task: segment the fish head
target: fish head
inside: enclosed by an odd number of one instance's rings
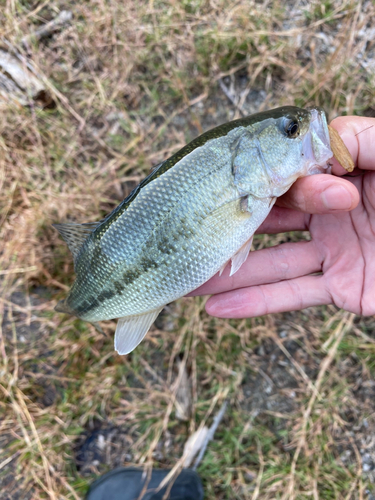
[[[290,106],[286,106],[264,113],[261,120],[248,128],[249,140],[252,144],[251,148],[247,146],[247,162],[241,155],[241,150],[235,163],[235,183],[241,192],[251,194],[259,198],[280,196],[285,193],[297,178],[317,173],[329,172],[328,160],[333,156],[330,146],[330,140],[327,122],[324,110],[317,108],[306,109]]]

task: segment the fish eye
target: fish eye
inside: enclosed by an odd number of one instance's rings
[[[294,138],[298,136],[300,131],[299,124],[297,120],[295,119],[291,119],[287,120],[284,126],[284,130],[286,134],[289,138]]]

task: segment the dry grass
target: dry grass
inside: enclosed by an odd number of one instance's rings
[[[229,398],[229,409],[198,470],[205,484],[206,499],[363,499],[370,496],[375,483],[374,406],[375,339],[373,318],[363,319],[329,307],[242,321],[210,319],[204,312],[204,299],[186,299],[172,305],[144,342],[130,357],[118,357],[113,350],[114,322],[104,325],[105,336],[86,323],[54,313],[52,308],[74,280],[72,258],[50,223],[70,219],[85,222],[99,219],[121,201],[149,169],[204,130],[240,115],[283,104],[322,105],[331,117],[341,114],[374,114],[375,61],[373,2],[330,1],[320,2],[187,1],[100,1],[82,2],[2,0],[0,12],[0,36],[32,59],[57,106],[51,109],[0,102],[0,229],[1,329],[0,404],[0,499],[80,499],[96,474],[125,463],[173,467],[180,458],[186,438],[206,420],[208,424],[224,399]],[[176,420],[174,403],[175,381],[174,360],[182,352],[192,376],[193,416],[187,424]],[[51,36],[22,48],[21,39],[64,9],[73,10],[73,22]],[[257,238],[258,247],[307,236],[290,234]]]

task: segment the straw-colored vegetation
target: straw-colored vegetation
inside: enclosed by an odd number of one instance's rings
[[[63,297],[74,279],[71,255],[51,224],[67,220],[86,222],[98,220],[116,206],[152,167],[206,129],[241,115],[283,104],[323,105],[330,118],[343,114],[374,114],[375,64],[375,4],[370,1],[300,1],[148,0],[43,1],[1,0],[0,5],[0,45],[15,48],[34,65],[52,102],[45,108],[26,94],[28,106],[0,95],[0,271],[2,328],[0,338],[0,499],[82,499],[89,483],[99,474],[119,465],[132,464],[172,468],[181,456],[185,440],[203,422],[209,423],[227,397],[229,407],[198,469],[203,480],[207,499],[366,499],[375,490],[375,464],[375,353],[374,318],[360,318],[332,307],[313,308],[299,312],[239,321],[212,319],[204,312],[204,298],[183,299],[169,306],[145,340],[129,357],[118,357],[113,350],[114,321],[103,325],[104,335],[87,323],[53,312],[56,301]],[[174,401],[176,376],[175,359],[182,356],[192,380],[192,417],[186,422],[178,421]],[[62,9],[72,11],[73,19],[46,37],[22,39],[56,17]],[[256,237],[256,248],[308,236],[297,233]]]

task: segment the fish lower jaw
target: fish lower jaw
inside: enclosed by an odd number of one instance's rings
[[[333,157],[333,153],[330,147],[330,139],[324,113],[316,109],[311,109],[311,117],[310,130],[303,139],[302,148],[302,155],[305,166],[305,175],[311,175],[319,173],[330,173],[330,169],[329,160]]]
[[[315,163],[310,163],[307,167],[307,175],[324,174],[326,173],[329,174],[331,173],[331,166],[328,161],[322,165]]]

